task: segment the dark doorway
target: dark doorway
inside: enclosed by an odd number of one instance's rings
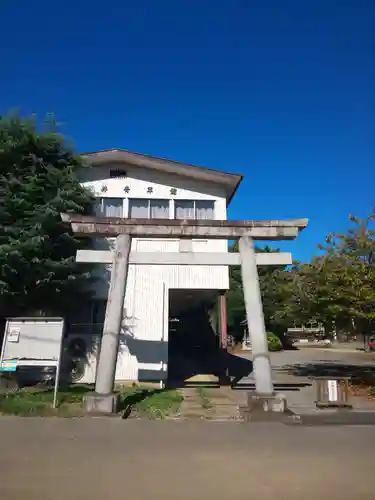
[[[168,348],[168,384],[173,385],[183,385],[187,380],[196,375],[216,374],[215,361],[219,351],[219,337],[216,332],[215,307],[219,291],[214,290],[169,289],[169,325]]]

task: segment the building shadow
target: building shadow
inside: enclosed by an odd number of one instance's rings
[[[279,370],[298,377],[308,377],[312,378],[319,377],[342,377],[344,378],[349,377],[353,382],[373,384],[375,383],[375,365],[363,364],[362,365],[354,364],[340,363],[321,361],[322,362],[300,364],[288,365],[285,366]]]
[[[220,347],[219,337],[215,330],[206,308],[202,306],[188,310],[179,316],[179,323],[173,323],[173,331],[169,330],[169,354],[168,377],[167,383],[169,387],[184,387],[194,385],[210,385],[215,386],[221,384],[235,383],[251,374],[253,366],[251,361],[231,353]],[[210,380],[210,376],[217,378],[217,382]],[[204,377],[207,376],[207,380],[203,382]]]

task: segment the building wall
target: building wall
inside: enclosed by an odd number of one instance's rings
[[[209,183],[203,183],[176,176],[155,172],[141,168],[125,167],[127,173],[127,177],[115,178],[109,178],[110,170],[116,167],[93,167],[82,171],[81,178],[82,184],[92,189],[96,196],[101,197],[114,197],[125,198],[124,208],[126,212],[127,199],[132,198],[141,198],[170,199],[172,204],[174,199],[215,200],[216,219],[226,219],[226,199],[224,191],[220,186]],[[170,192],[171,188],[176,188],[177,193],[172,196]],[[124,192],[126,185],[130,190],[128,193]],[[147,192],[148,188],[152,188],[152,195]],[[105,185],[106,191],[101,191]]]
[[[168,337],[168,292],[170,288],[223,290],[229,288],[229,274],[227,266],[194,266],[130,265],[129,269],[124,309],[124,325],[120,345],[116,376],[118,380],[164,379],[166,374],[168,351],[167,347]],[[226,219],[226,200],[224,191],[218,186],[204,184],[174,176],[147,171],[139,168],[127,168],[127,177],[109,178],[109,167],[94,167],[83,172],[82,183],[91,189],[97,197],[123,198],[123,212],[126,217],[128,213],[129,198],[168,199],[173,211],[174,200],[215,200],[215,219]],[[180,241],[176,239],[157,239],[143,238],[132,241],[132,250],[143,252],[180,252]],[[201,240],[192,241],[192,250],[196,252],[227,252],[227,240]],[[110,274],[110,266],[101,266],[100,279],[95,285],[96,298],[106,298],[108,294],[108,286]],[[107,248],[113,246],[114,239],[103,239],[97,242],[97,248]],[[95,363],[91,355],[88,365],[88,375],[91,380],[95,375]],[[176,188],[176,194],[171,195],[171,188]],[[147,192],[152,188],[152,193]]]
[[[161,174],[140,168],[125,167],[122,164],[121,168],[126,168],[127,177],[119,178],[110,178],[110,169],[116,167],[95,167],[83,170],[81,178],[82,184],[91,189],[97,198],[123,198],[123,213],[126,218],[128,211],[129,199],[134,198],[157,199],[168,199],[170,203],[170,210],[172,214],[175,200],[213,200],[215,204],[215,219],[225,220],[227,216],[225,193],[221,187],[210,184],[206,184],[172,175]],[[220,267],[215,266],[205,269],[199,266],[203,281],[205,276],[211,287],[219,289],[226,289],[229,285],[228,268],[224,266]],[[132,250],[147,251],[170,251],[178,252],[180,247],[174,241],[145,239],[141,247],[137,246],[143,239],[135,239],[132,243]],[[192,241],[192,250],[196,252],[227,252],[227,240],[206,240],[202,239]],[[180,266],[162,266],[169,269],[168,273],[172,272],[177,275],[181,274],[180,278],[176,277],[182,287],[191,288],[189,284],[190,274],[185,272]],[[107,297],[108,268],[101,273],[103,283],[96,285],[96,292],[98,297]],[[108,238],[96,242],[97,248],[107,248],[114,245],[114,239]],[[176,195],[171,195],[171,188],[177,189]],[[152,188],[152,194],[148,193],[148,188]],[[190,269],[191,274],[199,270]],[[125,193],[125,188],[129,188],[129,192]],[[154,266],[149,266],[152,273]]]

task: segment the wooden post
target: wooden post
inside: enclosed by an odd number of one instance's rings
[[[227,361],[228,335],[227,337],[227,307],[226,298],[224,294],[218,295],[218,309],[219,331],[219,339],[220,361],[219,384],[222,386],[226,386],[230,384],[230,378],[228,370]]]
[[[228,341],[227,330],[227,307],[226,298],[224,294],[218,296],[219,322],[220,345],[220,349],[226,350]]]
[[[86,397],[86,409],[93,412],[110,413],[116,411],[117,399],[113,393],[120,335],[123,317],[124,301],[125,297],[131,239],[130,235],[120,235],[116,239],[110,285],[101,345],[98,362],[96,384],[94,394]]]
[[[269,356],[267,335],[265,328],[261,295],[260,290],[253,239],[249,237],[242,237],[239,241],[239,249],[241,257],[241,269],[247,320],[248,328],[251,340],[253,359],[253,370],[255,381],[256,392],[263,395],[272,395],[274,391],[272,380],[271,364]]]

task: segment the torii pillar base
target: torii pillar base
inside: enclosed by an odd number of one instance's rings
[[[284,421],[293,414],[287,407],[287,401],[285,396],[279,393],[267,394],[260,394],[256,392],[249,392],[247,396],[247,405],[240,407],[240,413],[243,419],[248,422],[271,421]]]
[[[87,413],[98,414],[113,414],[117,413],[119,399],[119,395],[115,393],[106,394],[106,395],[95,393],[89,393],[84,398],[84,407]]]

